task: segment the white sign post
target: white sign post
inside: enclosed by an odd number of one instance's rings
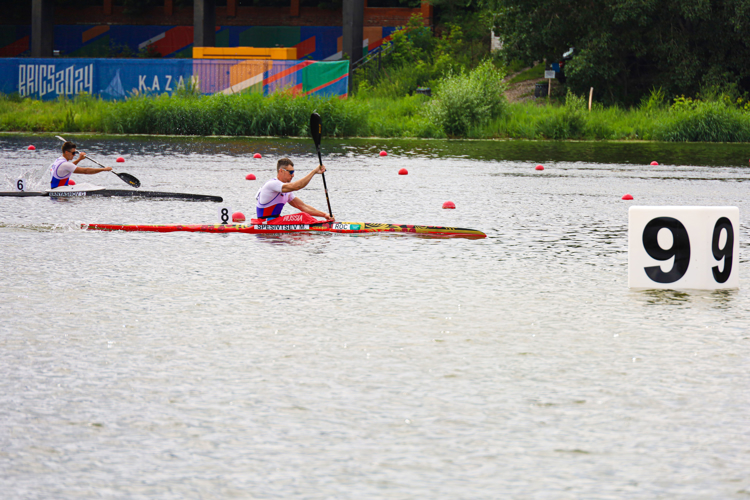
[[[739,286],[738,272],[739,254],[739,209],[735,207],[646,207],[632,206],[629,210],[628,241],[628,283],[630,288],[665,289],[701,289],[708,290],[734,288]]]
[[[231,207],[227,206],[220,206],[218,209],[219,224],[227,224],[232,222],[232,211]]]
[[[545,70],[545,78],[548,79],[548,97],[551,97],[551,82],[555,77],[555,71],[553,70]]]

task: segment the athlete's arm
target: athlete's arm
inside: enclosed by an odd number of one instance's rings
[[[113,169],[110,167],[101,168],[93,167],[82,167],[76,166],[74,173],[83,174],[96,174],[100,172],[106,171],[110,171]]]
[[[325,166],[321,165],[317,167],[303,178],[292,182],[283,184],[282,187],[282,191],[283,193],[295,191],[299,190],[307,186],[315,174],[319,173],[323,173],[326,171]]]
[[[86,153],[84,152],[79,152],[79,157],[71,162],[72,163],[76,165],[82,160],[86,158]]]
[[[313,216],[322,217],[329,221],[334,221],[335,219],[327,214],[308,205],[303,202],[299,197],[296,197],[288,203],[290,205],[296,208],[301,211]]]

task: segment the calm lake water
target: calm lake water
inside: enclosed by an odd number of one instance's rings
[[[0,489],[4,498],[500,499],[745,498],[750,497],[750,305],[748,145],[704,145],[447,141],[323,140],[330,203],[338,220],[456,226],[486,231],[485,240],[436,240],[394,235],[287,235],[112,233],[82,231],[80,223],[213,223],[218,219],[216,203],[121,199],[0,198]],[[233,210],[252,215],[255,191],[273,174],[277,158],[290,155],[301,174],[318,164],[311,140],[69,137],[97,160],[140,178],[142,189],[220,195]],[[630,291],[627,286],[627,209],[632,205],[728,205],[740,207],[740,289],[725,291]],[[52,137],[1,136],[0,191],[12,190],[12,180],[23,177],[43,189],[48,165],[59,155],[59,142]],[[299,196],[307,203],[324,210],[325,197],[319,175]],[[128,188],[115,175],[73,176],[109,188]],[[456,211],[440,208],[447,199],[456,202]]]

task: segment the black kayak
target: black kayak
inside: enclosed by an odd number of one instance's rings
[[[36,192],[32,191],[0,192],[0,196],[19,197],[30,197],[35,196],[39,197],[64,198],[91,197],[134,197],[166,199],[219,202],[223,202],[223,198],[219,196],[206,195],[186,193],[179,193],[152,191],[146,191],[123,189],[94,189],[96,190],[56,191],[55,190]]]

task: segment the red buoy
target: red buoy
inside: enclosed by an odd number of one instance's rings
[[[379,154],[381,156],[387,156],[387,152],[383,150],[381,150]]]
[[[247,174],[245,178],[247,180],[256,180],[256,176],[254,174],[250,173],[251,174]]]
[[[658,162],[654,161],[653,161],[649,164],[653,166],[658,166],[659,164]]]
[[[116,162],[121,163],[125,161],[123,157],[118,157],[116,160]]]
[[[454,202],[450,201],[447,201],[443,203],[442,208],[445,209],[455,209],[456,207]]]
[[[76,184],[74,180],[71,179],[71,181],[70,179],[68,185],[73,186]]]
[[[622,200],[633,200],[633,196],[629,194],[625,194],[622,198]]]
[[[29,145],[28,148],[28,150],[32,150],[32,151],[36,149],[34,145]]]
[[[404,168],[403,168],[399,170],[398,174],[401,175],[408,175],[408,171]]]
[[[232,221],[235,222],[243,222],[246,220],[245,215],[241,212],[234,212],[232,216]]]
[[[539,171],[545,170],[544,169],[544,167],[542,165],[538,165],[534,168]]]
[[[263,158],[262,157],[262,155],[260,153],[256,153],[252,156],[257,159]]]

